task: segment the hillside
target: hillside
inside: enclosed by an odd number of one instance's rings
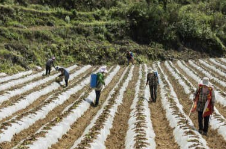
[[[55,71],[49,76],[42,76],[43,71],[39,72],[29,72],[25,71],[11,76],[0,77],[0,149],[82,149],[86,148],[97,149],[130,149],[134,148],[139,149],[143,148],[154,149],[182,149],[186,148],[193,149],[206,149],[210,148],[215,149],[223,149],[226,145],[226,94],[225,90],[226,84],[226,59],[222,58],[216,59],[202,59],[185,61],[181,60],[175,61],[155,62],[151,64],[145,64],[125,66],[114,65],[107,68],[109,71],[106,75],[105,86],[101,94],[100,103],[97,107],[93,107],[91,103],[95,100],[95,91],[89,89],[90,78],[90,74],[99,70],[100,66],[82,65],[72,65],[68,67],[71,75],[68,88],[62,88],[63,80],[60,84],[55,82],[55,77],[59,74]],[[201,135],[198,131],[198,123],[197,112],[192,113],[190,117],[188,116],[192,103],[192,99],[194,92],[199,82],[204,76],[208,76],[212,86],[213,84],[216,93],[215,110],[210,119],[208,135]],[[149,69],[157,70],[159,74],[159,82],[157,100],[155,103],[150,101],[149,87],[145,86],[146,78]]]
[[[57,0],[0,0],[0,64],[1,72],[12,73],[27,69],[30,69],[37,65],[44,67],[45,61],[52,56],[56,56],[58,65],[67,66],[72,63],[89,64],[124,64],[126,60],[124,54],[126,50],[132,50],[135,54],[136,63],[148,63],[156,60],[179,59],[196,59],[202,57],[219,57],[225,55],[226,7],[225,1],[221,0],[203,1],[196,2],[195,0],[181,0],[183,1],[171,0],[171,2],[154,0],[138,1],[120,1],[116,0],[112,1],[100,0],[96,1],[84,0],[67,0],[63,1]]]

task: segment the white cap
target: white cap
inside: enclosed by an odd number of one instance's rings
[[[107,67],[106,66],[102,66],[99,71],[100,72],[102,72],[107,73],[108,71],[107,72]]]
[[[209,86],[209,78],[208,77],[204,77],[202,80],[202,84],[208,86]]]
[[[52,57],[52,60],[55,60],[55,57]]]

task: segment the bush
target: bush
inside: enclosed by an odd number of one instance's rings
[[[70,18],[71,17],[67,16],[65,18],[66,23],[70,24],[68,23],[70,23]]]
[[[74,18],[76,18],[78,15],[78,13],[76,9],[73,9],[72,12]]]

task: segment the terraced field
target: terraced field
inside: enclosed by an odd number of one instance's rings
[[[151,65],[113,66],[108,66],[109,73],[105,77],[106,84],[101,94],[100,103],[96,108],[91,105],[95,98],[95,91],[89,88],[90,74],[98,71],[99,66],[84,65],[74,65],[69,67],[70,74],[69,87],[63,88],[64,82],[56,83],[55,79],[58,73],[53,71],[50,76],[42,76],[44,71],[40,72],[26,71],[10,76],[0,75],[0,148],[5,149],[45,149],[49,148],[54,149],[80,149],[84,148],[101,149],[105,148],[110,149],[128,149],[135,148],[166,149],[164,148],[175,149],[182,148],[205,149],[209,148],[218,149],[223,149],[226,145],[226,58],[220,58],[218,59],[206,59],[183,61],[174,61],[156,62]],[[195,113],[188,117],[189,110],[192,104],[193,94],[200,81],[204,76],[210,77],[210,83],[214,86],[216,93],[216,107],[214,113],[210,119],[210,128],[207,136],[200,135],[197,130],[198,127],[197,114]],[[147,73],[150,68],[158,70],[160,81],[158,88],[158,97],[156,103],[149,102],[150,95],[149,88],[145,86]]]

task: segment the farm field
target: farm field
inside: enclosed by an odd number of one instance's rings
[[[38,72],[26,71],[10,76],[0,75],[0,149],[81,149],[85,148],[98,149],[129,149],[134,148],[139,149],[143,148],[156,149],[191,149],[222,149],[226,147],[226,58],[210,58],[204,59],[184,61],[180,60],[170,61],[155,62],[151,65],[146,64],[125,66],[121,65],[108,66],[108,72],[105,78],[105,86],[101,93],[100,102],[97,107],[93,107],[91,103],[95,100],[95,91],[89,88],[90,78],[91,73],[95,73],[99,70],[99,66],[83,65],[73,65],[67,68],[70,72],[69,87],[63,88],[64,82],[56,83],[55,78],[59,75],[56,71],[52,71],[50,76],[41,76],[45,71]],[[214,112],[210,119],[208,135],[204,136],[197,131],[198,127],[198,123],[197,112],[192,113],[190,117],[188,116],[192,103],[194,92],[201,80],[205,76],[209,77],[211,83],[215,90],[216,99]],[[149,102],[150,95],[149,89],[146,85],[147,74],[150,69],[157,70],[159,75],[158,95],[156,103]]]

